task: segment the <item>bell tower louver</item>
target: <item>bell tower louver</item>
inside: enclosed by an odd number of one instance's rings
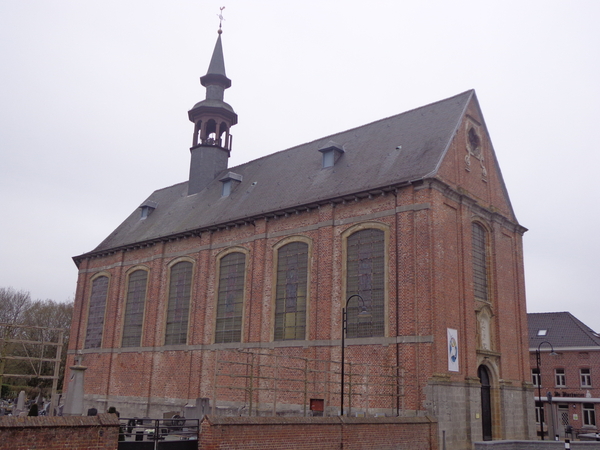
[[[229,104],[223,101],[225,89],[231,87],[231,80],[226,77],[221,38],[222,31],[219,27],[218,36],[207,73],[200,78],[200,82],[206,89],[206,99],[199,102],[188,112],[189,120],[194,123],[194,130],[191,150],[191,159],[188,189],[188,196],[197,193],[203,189],[218,176],[218,174],[227,169],[232,142],[231,127],[237,123],[237,115]]]

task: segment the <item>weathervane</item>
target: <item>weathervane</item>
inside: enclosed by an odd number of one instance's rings
[[[220,20],[218,33],[221,34],[222,32],[222,21],[224,21],[225,20],[223,16],[223,11],[225,8],[225,6],[221,7],[220,8],[220,13],[217,15],[219,19]]]

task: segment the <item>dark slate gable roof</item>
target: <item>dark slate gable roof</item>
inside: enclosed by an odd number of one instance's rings
[[[140,220],[140,210],[136,210],[106,239],[90,255],[135,244],[200,230],[280,211],[290,210],[349,195],[383,189],[433,176],[436,172],[460,124],[468,104],[476,94],[471,90],[450,98],[394,116],[263,157],[236,167],[228,168],[203,190],[196,194],[187,197],[187,182],[155,191],[147,200],[157,203],[157,207],[146,219]],[[322,155],[318,150],[329,144],[331,140],[345,151],[331,168],[322,168]],[[231,171],[244,177],[228,197],[222,197],[222,184],[219,180]]]
[[[554,312],[552,313],[528,313],[529,343],[530,349],[537,349],[540,343],[546,341],[551,343],[554,348],[577,347],[597,347],[600,351],[600,335],[584,324],[568,312]],[[547,330],[546,336],[538,336],[538,330]],[[541,349],[549,349],[549,346],[545,345]]]

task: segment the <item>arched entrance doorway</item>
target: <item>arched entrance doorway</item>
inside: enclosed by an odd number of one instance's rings
[[[478,374],[481,384],[481,397],[482,419],[482,424],[483,440],[485,441],[492,440],[492,424],[491,391],[490,374],[488,370],[485,366],[481,365],[478,369]]]

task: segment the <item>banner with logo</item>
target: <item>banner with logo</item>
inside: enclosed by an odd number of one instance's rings
[[[454,372],[459,372],[459,363],[458,359],[459,353],[457,330],[448,328],[447,330],[448,350],[448,370]]]

